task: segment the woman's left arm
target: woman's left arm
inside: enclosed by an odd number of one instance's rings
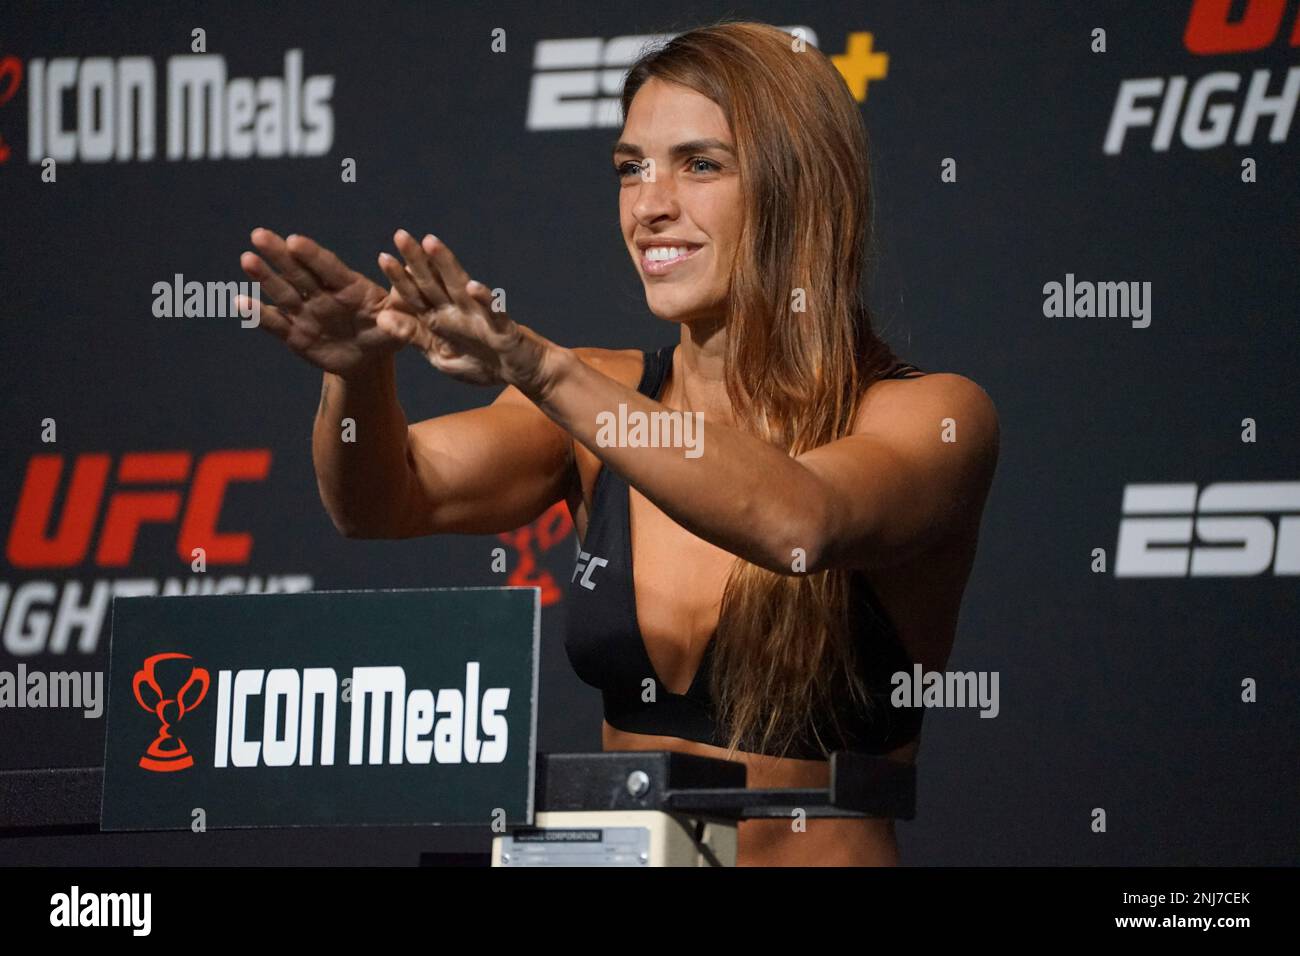
[[[864,568],[895,563],[915,555],[961,525],[962,519],[981,506],[996,463],[998,428],[995,406],[979,386],[958,374],[931,374],[890,390],[875,389],[849,436],[795,457],[741,430],[704,419],[692,435],[694,448],[660,447],[601,445],[601,419],[654,422],[656,414],[684,415],[594,370],[569,351],[548,342],[550,373],[530,398],[548,415],[676,522],[704,540],[767,569],[784,574],[809,573],[834,567]]]
[[[795,457],[735,428],[705,420],[692,436],[696,448],[631,446],[603,441],[602,422],[622,415],[652,423],[675,411],[589,366],[578,355],[513,322],[494,302],[492,290],[470,279],[446,245],[428,236],[402,249],[406,267],[390,256],[381,257],[381,267],[413,311],[411,315],[386,314],[387,330],[420,350],[434,367],[468,383],[514,385],[550,417],[681,526],[714,545],[766,569],[783,574],[804,574],[837,567],[866,568],[905,561],[977,517],[997,461],[998,425],[993,403],[978,385],[956,374],[931,374],[891,389],[876,389],[860,409],[851,435]]]

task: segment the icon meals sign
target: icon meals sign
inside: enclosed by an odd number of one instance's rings
[[[453,589],[116,598],[113,603],[102,826],[103,830],[188,829],[200,815],[208,828],[375,824],[490,824],[503,809],[506,823],[532,823],[540,596],[536,588]]]

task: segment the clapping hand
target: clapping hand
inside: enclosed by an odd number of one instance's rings
[[[348,268],[336,255],[305,236],[291,234],[287,240],[267,229],[257,228],[251,234],[252,243],[261,255],[246,251],[240,258],[241,267],[276,303],[258,302],[262,327],[285,342],[293,350],[315,366],[344,377],[362,372],[379,358],[400,349],[405,342],[391,334],[392,320],[381,325],[380,317],[402,305],[400,299],[365,276]],[[241,296],[236,304],[245,311],[253,308],[253,300]]]
[[[436,369],[468,384],[512,384],[531,397],[545,391],[550,342],[513,321],[504,310],[497,310],[492,291],[481,283],[471,280],[449,248],[434,236],[426,235],[421,243],[404,230],[399,230],[393,239],[406,264],[386,252],[379,256],[379,265],[392,284],[390,307],[377,312],[376,323],[385,333],[418,349]]]

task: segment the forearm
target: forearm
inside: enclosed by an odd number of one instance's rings
[[[705,420],[691,426],[699,457],[687,457],[684,447],[632,447],[617,442],[602,444],[601,413],[618,420],[621,403],[629,420],[657,421],[651,415],[674,411],[592,368],[567,349],[558,349],[545,387],[529,395],[538,407],[674,520],[695,535],[754,564],[782,574],[812,568],[820,556],[828,507],[827,491],[811,471],[783,451],[736,428]],[[804,561],[795,566],[801,551]]]
[[[351,537],[401,537],[410,520],[413,478],[407,455],[407,422],[397,398],[394,360],[390,354],[377,361],[365,374],[345,378],[326,371],[312,437],[313,461],[322,502],[339,532]]]

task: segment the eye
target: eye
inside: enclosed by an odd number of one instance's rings
[[[690,166],[694,167],[697,163],[702,163],[711,168],[707,171],[713,172],[717,172],[721,170],[721,166],[718,164],[704,157],[692,157],[688,162]]]
[[[617,178],[622,179],[634,172],[628,167],[636,167],[639,173],[639,168],[635,162],[629,161],[614,167],[614,173]]]

